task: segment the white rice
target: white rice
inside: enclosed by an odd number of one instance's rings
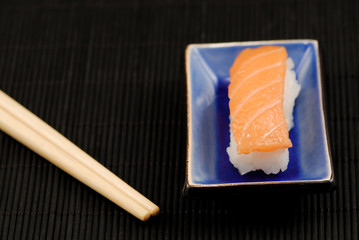
[[[286,171],[289,160],[289,153],[288,149],[279,149],[275,151],[269,152],[260,152],[256,151],[248,154],[237,154],[237,144],[235,140],[231,128],[230,130],[230,144],[227,150],[228,155],[231,162],[239,171],[242,175],[248,172],[258,170],[263,170],[267,174],[276,174],[280,171]],[[293,110],[296,99],[300,91],[300,86],[296,79],[295,73],[293,70],[294,64],[291,58],[288,58],[286,62],[286,67],[287,67],[285,79],[284,100],[283,106],[287,124],[289,131],[293,126]]]

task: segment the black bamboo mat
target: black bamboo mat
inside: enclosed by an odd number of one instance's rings
[[[8,1],[0,3],[0,88],[42,118],[108,168],[161,207],[160,215],[144,223],[136,219],[106,199],[77,181],[0,131],[0,239],[260,239],[358,239],[359,170],[359,1],[293,0],[195,1]],[[330,193],[318,193],[259,197],[253,196],[214,200],[189,200],[182,197],[181,191],[184,181],[186,149],[186,110],[184,52],[188,43],[284,39],[309,38],[319,40],[322,61],[325,100],[337,188]]]

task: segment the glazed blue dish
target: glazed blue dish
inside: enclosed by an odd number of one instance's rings
[[[277,41],[245,42],[209,44],[192,44],[187,47],[186,54],[187,86],[188,138],[186,181],[183,191],[184,195],[189,197],[222,195],[231,194],[239,194],[244,191],[300,190],[305,189],[320,190],[330,188],[334,181],[332,163],[328,143],[328,136],[324,117],[318,44],[317,40],[281,40]],[[296,77],[302,87],[294,108],[294,127],[289,134],[293,147],[289,149],[289,163],[286,171],[268,175],[260,170],[241,175],[229,160],[226,149],[229,145],[229,113],[228,100],[229,69],[237,56],[244,48],[253,48],[265,45],[280,45],[286,48],[289,56],[294,60]]]

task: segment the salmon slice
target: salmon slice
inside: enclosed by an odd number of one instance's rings
[[[238,154],[247,154],[254,151],[266,152],[284,148],[288,148],[292,146],[285,118],[283,106],[284,87],[286,68],[286,60],[288,56],[285,48],[278,46],[264,46],[253,49],[249,48],[242,51],[235,60],[230,70],[230,83],[228,88],[230,116],[231,116],[231,126],[235,140],[238,145],[237,150]]]

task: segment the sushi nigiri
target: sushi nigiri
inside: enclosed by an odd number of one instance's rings
[[[256,48],[247,48],[240,53],[235,60],[230,70],[230,83],[228,89],[230,116],[230,145],[227,149],[230,160],[242,175],[250,171],[262,170],[267,174],[275,174],[281,171],[285,171],[287,167],[289,159],[289,155],[288,148],[293,147],[289,135],[289,131],[293,126],[293,118],[292,114],[295,100],[299,93],[300,87],[295,78],[295,73],[292,69],[294,66],[293,61],[289,58],[285,47],[279,46],[264,46]]]

